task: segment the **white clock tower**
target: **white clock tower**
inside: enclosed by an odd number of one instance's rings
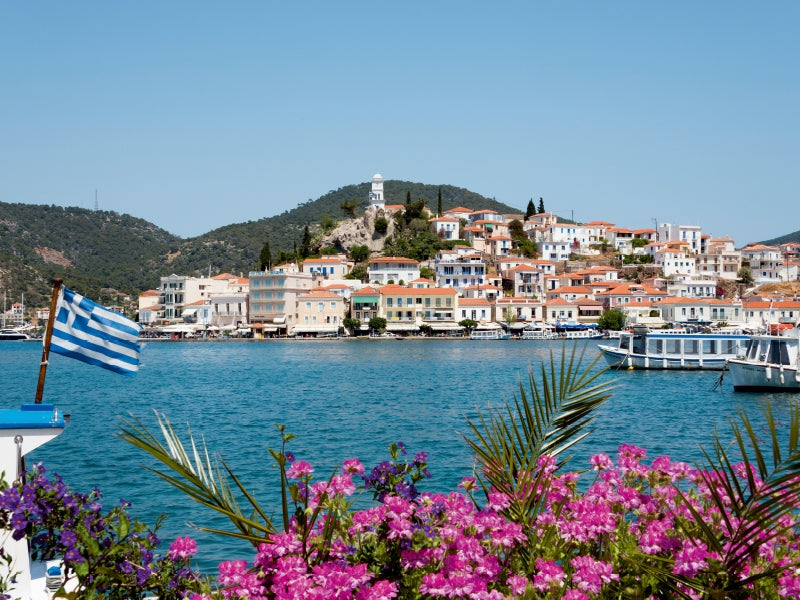
[[[382,209],[385,207],[383,189],[383,177],[378,173],[372,177],[372,186],[369,195],[370,205]]]

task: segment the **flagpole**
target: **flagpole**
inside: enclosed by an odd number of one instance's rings
[[[43,345],[43,349],[35,400],[37,404],[41,403],[43,395],[46,372],[49,356],[51,339],[59,292],[63,282],[61,279],[52,279],[53,286],[53,290],[49,316]]]

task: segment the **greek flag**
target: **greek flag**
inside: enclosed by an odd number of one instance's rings
[[[138,370],[140,349],[138,338],[140,325],[62,286],[59,292],[51,340],[50,349],[54,352],[67,356],[126,375],[132,375]]]

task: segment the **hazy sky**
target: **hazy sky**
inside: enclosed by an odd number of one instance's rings
[[[542,196],[546,209],[581,222],[603,219],[628,228],[652,228],[657,221],[701,226],[705,233],[733,237],[737,246],[800,230],[797,207],[800,169],[800,2],[458,2],[169,2],[3,2],[0,6],[0,201],[101,208],[143,218],[186,238],[224,225],[273,216],[343,186],[368,181],[379,171],[385,179],[460,186],[521,209]]]

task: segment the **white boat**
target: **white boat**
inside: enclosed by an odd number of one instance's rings
[[[529,340],[548,340],[555,339],[557,336],[552,326],[542,323],[534,323],[527,326],[522,330],[522,339]]]
[[[31,338],[28,334],[21,330],[17,329],[0,329],[0,340],[30,340]]]
[[[470,334],[470,339],[475,340],[505,340],[510,339],[511,335],[498,328],[493,328],[491,329],[474,329]]]
[[[629,332],[621,332],[617,344],[602,344],[598,346],[611,367],[640,369],[713,370],[723,370],[728,360],[743,354],[750,336],[744,334],[722,333],[690,333],[682,329],[670,330],[650,330],[645,327],[635,327]]]
[[[730,373],[735,391],[773,391],[800,392],[800,371],[798,371],[798,353],[800,349],[800,330],[792,329],[779,334],[750,335],[745,351],[738,357],[731,358],[727,363],[727,369]]]
[[[5,473],[8,483],[21,476],[24,456],[62,433],[65,426],[65,417],[51,404],[37,403],[39,404],[23,404],[20,409],[0,409],[0,473]],[[15,540],[9,531],[0,532],[0,540],[4,555],[9,558],[9,562],[0,561],[0,581],[4,581],[12,574],[16,574],[7,593],[13,598],[28,600],[50,599],[54,590],[62,584],[61,571],[58,560],[50,561],[30,561],[27,538]]]
[[[605,337],[602,331],[594,329],[583,329],[579,330],[574,330],[564,331],[557,335],[562,339],[572,340],[601,339]]]

